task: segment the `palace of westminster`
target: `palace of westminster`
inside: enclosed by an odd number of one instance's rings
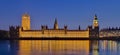
[[[23,14],[22,17],[21,26],[10,26],[9,29],[9,33],[11,37],[15,38],[16,36],[19,37],[99,37],[99,28],[98,19],[96,15],[94,17],[93,21],[93,25],[87,27],[86,30],[81,30],[80,27],[80,25],[77,30],[74,30],[68,29],[67,25],[62,28],[59,28],[58,23],[56,18],[54,24],[53,28],[48,28],[48,26],[44,25],[41,26],[41,29],[37,30],[32,30],[30,26],[32,25],[30,24],[31,22],[30,16],[27,14]]]

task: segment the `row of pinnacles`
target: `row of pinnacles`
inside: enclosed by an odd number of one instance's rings
[[[28,14],[24,14],[22,17],[22,19],[21,26],[10,26],[9,29],[9,34],[11,38],[24,37],[45,37],[45,36],[49,37],[49,36],[53,37],[57,36],[56,37],[62,36],[63,37],[67,37],[71,36],[76,37],[85,37],[83,36],[88,37],[92,37],[90,38],[95,37],[99,37],[99,27],[98,20],[96,15],[94,16],[93,25],[89,26],[88,26],[86,30],[81,30],[79,25],[78,30],[69,30],[67,27],[67,25],[64,26],[64,28],[59,28],[58,25],[57,19],[55,19],[54,26],[54,27],[50,29],[50,27],[49,29],[47,25],[41,25],[41,30],[31,30],[30,25],[31,27],[30,22],[30,16]]]
[[[10,26],[9,28],[9,32],[10,38],[18,38],[19,36],[19,28],[21,27],[17,26]]]

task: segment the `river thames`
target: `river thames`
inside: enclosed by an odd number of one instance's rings
[[[0,55],[120,55],[120,43],[119,41],[103,40],[95,41],[97,40],[16,40],[12,41],[6,40],[1,40],[0,43]]]

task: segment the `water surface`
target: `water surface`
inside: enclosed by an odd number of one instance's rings
[[[82,40],[17,40],[11,41],[5,40],[1,40],[0,43],[0,55],[120,55],[120,42],[118,41],[108,41],[106,40],[102,41],[98,41]]]

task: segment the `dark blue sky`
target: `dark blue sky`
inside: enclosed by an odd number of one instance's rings
[[[0,29],[3,29],[8,30],[8,27],[11,25],[20,25],[21,21],[21,18],[22,14],[26,13],[27,11],[31,17],[31,25],[32,29],[40,29],[40,27],[43,23],[43,25],[48,25],[51,29],[53,26],[54,20],[57,16],[59,26],[62,28],[65,25],[69,25],[67,26],[71,29],[77,29],[79,24],[83,30],[84,29],[87,27],[87,26],[92,24],[92,21],[95,14],[97,14],[99,21],[100,28],[109,27],[109,26],[113,27],[117,27],[120,26],[120,0],[0,0]]]

